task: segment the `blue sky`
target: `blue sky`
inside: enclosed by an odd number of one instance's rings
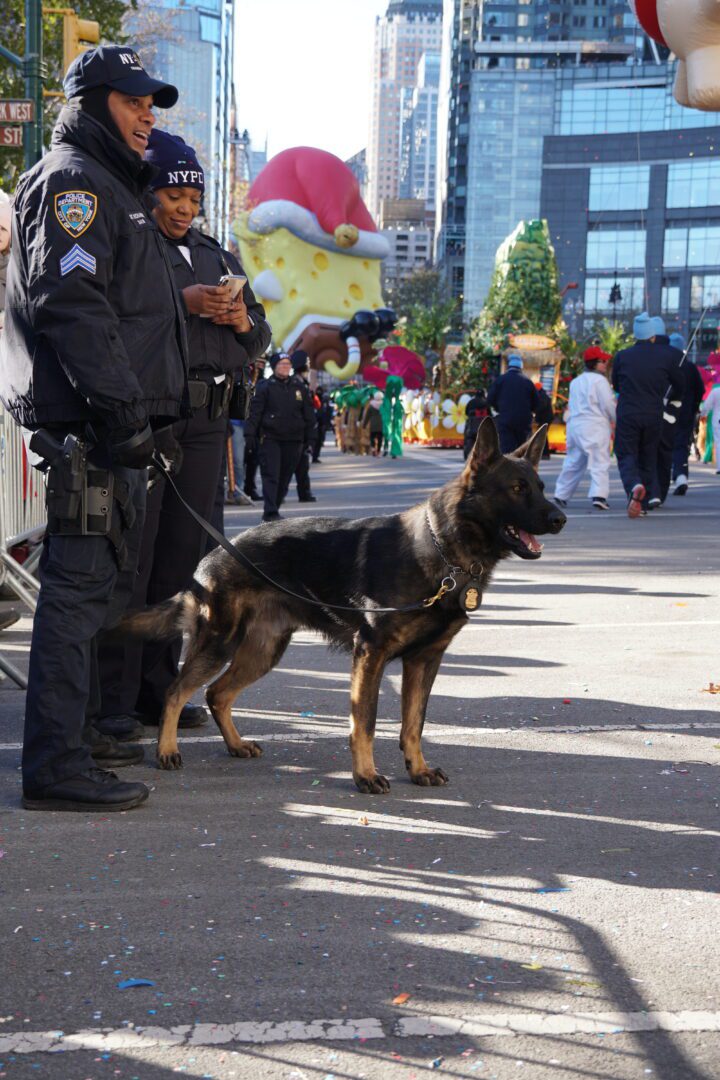
[[[366,146],[371,98],[372,56],[375,16],[387,9],[387,0],[236,0],[236,48],[235,77],[238,106],[238,126],[249,130],[254,148],[261,148],[267,135],[270,155],[294,145],[312,145],[328,150],[344,159]]]

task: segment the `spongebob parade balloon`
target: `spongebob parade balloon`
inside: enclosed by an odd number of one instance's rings
[[[710,111],[720,110],[720,2],[716,0],[629,0],[630,5],[643,29],[654,40],[672,50],[679,60],[674,93],[679,104],[701,110]]]
[[[288,352],[302,347],[308,354],[313,368],[324,368],[337,378],[348,380],[365,364],[373,360],[372,340],[384,337],[394,325],[394,314],[383,308],[380,283],[381,261],[389,252],[388,240],[379,232],[360,195],[357,179],[348,167],[336,156],[316,148],[298,147],[283,151],[268,162],[249,189],[247,210],[239,217],[235,230],[253,289],[265,306],[277,346]]]

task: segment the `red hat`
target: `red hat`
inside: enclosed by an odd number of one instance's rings
[[[606,353],[599,346],[591,346],[583,353],[583,359],[585,362],[592,361],[603,361],[608,362],[611,358],[611,354]]]
[[[665,46],[666,44],[660,24],[658,14],[658,0],[629,0],[630,6],[642,28],[651,38],[660,44]]]
[[[300,238],[327,250],[368,258],[381,259],[389,253],[389,244],[378,230],[361,197],[357,179],[347,165],[333,154],[315,148],[297,147],[279,153],[265,166],[251,186],[248,195],[248,204],[251,208],[248,218],[248,229],[263,234],[284,227]]]

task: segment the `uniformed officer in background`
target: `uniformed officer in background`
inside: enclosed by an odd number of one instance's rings
[[[279,508],[283,502],[304,446],[310,444],[316,431],[314,411],[307,388],[303,381],[292,375],[291,358],[285,353],[274,353],[269,360],[273,375],[258,385],[245,427],[245,443],[251,453],[258,448],[262,480],[264,505],[263,522],[280,519]]]
[[[98,632],[118,620],[131,594],[144,507],[148,465],[154,448],[153,428],[171,423],[188,409],[184,319],[164,244],[142,201],[152,169],[142,160],[155,120],[152,107],[169,108],[178,100],[177,88],[150,78],[132,48],[110,44],[78,56],[65,75],[64,90],[70,104],[61,111],[49,153],[19,180],[13,211],[13,239],[0,358],[0,399],[18,422],[35,433],[31,444],[48,464],[48,527],[40,568],[41,586],[31,644],[23,755],[23,804],[30,810],[108,811],[130,809],[147,799],[148,789],[141,783],[123,783],[97,764],[127,764],[142,754],[93,733],[86,717],[96,711],[99,691],[94,653]]]
[[[299,502],[317,502],[317,497],[312,493],[310,477],[310,464],[312,449],[311,444],[304,444],[298,462],[295,472],[296,489]],[[309,386],[309,378],[310,368],[309,355],[303,350],[295,350],[290,357],[294,377],[304,384],[312,405],[312,393]],[[317,419],[313,405],[313,412],[315,419],[315,428],[312,438],[313,445],[317,432]]]
[[[226,443],[231,392],[249,382],[251,365],[270,343],[271,329],[238,260],[216,240],[191,226],[201,209],[205,175],[193,149],[178,136],[156,129],[151,135],[145,159],[158,170],[150,186],[157,200],[153,215],[163,237],[178,289],[188,312],[189,389],[193,415],[174,424],[167,456],[176,459],[176,484],[184,499],[204,518],[210,519],[221,479]],[[138,723],[158,725],[166,691],[177,674],[182,640],[172,641],[101,646],[100,659],[103,707],[99,728],[121,738],[137,736]],[[161,602],[188,586],[207,545],[206,535],[185,509],[162,474],[149,492],[136,585],[129,607],[140,608]],[[187,704],[181,712],[180,727],[194,727],[208,720],[203,706]],[[228,275],[236,277],[222,286],[218,281]]]

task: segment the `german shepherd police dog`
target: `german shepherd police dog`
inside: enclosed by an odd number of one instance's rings
[[[180,709],[207,682],[206,700],[231,756],[256,757],[263,753],[257,744],[240,738],[230,713],[237,694],[271,670],[281,659],[295,630],[318,630],[332,646],[352,652],[350,741],[353,777],[361,793],[388,793],[389,781],[375,769],[373,744],[381,679],[389,660],[403,660],[400,745],[411,781],[421,786],[443,786],[449,779],[442,769],[427,765],[420,746],[428,699],[446,648],[479,604],[496,563],[514,553],[524,559],[540,559],[542,547],[533,534],[559,533],[567,517],[545,497],[536,472],[546,438],[546,426],[511,455],[501,455],[494,421],[484,420],[463,472],[422,503],[401,513],[360,519],[304,518],[260,525],[236,538],[232,545],[277,583],[302,596],[290,595],[271,585],[219,547],[201,561],[190,589],[156,606],[125,617],[119,631],[160,640],[187,634],[186,660],[167,693],[156,753],[160,769],[178,769],[182,763],[176,739]],[[458,584],[430,606],[403,612],[381,610],[406,607],[436,596],[451,571]]]

